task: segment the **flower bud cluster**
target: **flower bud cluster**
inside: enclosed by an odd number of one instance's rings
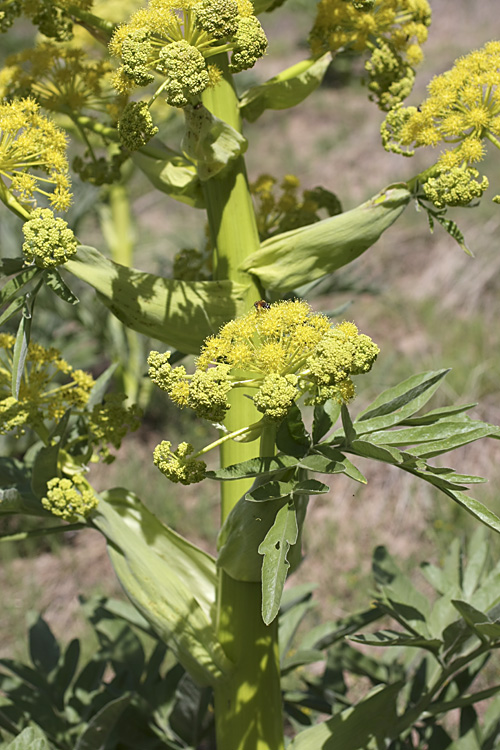
[[[320,211],[324,210],[329,217],[341,213],[342,207],[336,195],[321,187],[303,191],[302,196],[297,195],[301,183],[296,176],[290,174],[284,176],[279,186],[281,194],[277,196],[276,191],[278,180],[270,174],[261,174],[250,186],[250,191],[255,198],[256,206],[256,216],[260,239],[264,240],[274,235],[315,223],[321,220]]]
[[[174,483],[180,483],[186,485],[199,482],[204,478],[206,467],[205,462],[188,457],[194,450],[192,445],[183,441],[174,452],[171,449],[171,443],[168,441],[163,441],[155,448],[153,458],[155,464],[164,475]]]
[[[315,21],[309,39],[313,55],[319,55],[329,50],[335,52],[348,49],[358,52],[368,51],[372,56],[365,66],[368,74],[368,86],[371,96],[382,110],[387,110],[405,98],[411,90],[415,76],[414,67],[422,61],[421,45],[427,38],[431,15],[429,3],[425,0],[320,0]]]
[[[51,210],[38,208],[31,213],[30,218],[23,224],[23,232],[25,239],[22,250],[28,263],[33,263],[42,268],[51,268],[63,264],[76,253],[78,243],[72,231],[64,220],[60,218],[56,218]]]
[[[47,494],[41,501],[43,507],[54,515],[70,522],[76,522],[82,518],[87,518],[98,503],[98,499],[82,474],[74,474],[71,479],[55,477],[47,482]]]
[[[209,63],[210,58],[222,52],[231,53],[230,68],[233,73],[249,68],[264,54],[267,46],[267,39],[260,23],[253,13],[253,6],[250,0],[150,0],[148,6],[139,10],[131,16],[129,22],[117,28],[110,42],[110,52],[121,59],[122,63],[114,78],[114,84],[118,91],[126,94],[136,86],[145,86],[153,82],[155,72],[164,78],[159,90],[170,105],[178,107],[197,104],[202,92],[220,78],[220,71]]]
[[[381,130],[384,147],[388,150],[411,156],[417,147],[445,145],[444,150],[423,184],[424,194],[439,208],[448,205],[466,205],[483,194],[489,184],[485,177],[478,181],[479,174],[475,165],[484,159],[486,153],[484,143],[488,141],[500,149],[500,42],[494,41],[457,60],[453,68],[432,80],[428,86],[429,96],[420,107],[397,107],[389,112]]]
[[[139,428],[142,414],[142,410],[136,404],[126,407],[123,402],[126,398],[125,394],[119,393],[106,394],[103,403],[93,405],[89,418],[89,426],[91,434],[91,442],[98,446],[101,459],[106,463],[112,463],[115,457],[110,452],[108,445],[109,443],[116,449],[120,448],[122,440],[128,432],[133,432]]]

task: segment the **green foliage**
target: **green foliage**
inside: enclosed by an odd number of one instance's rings
[[[202,737],[212,735],[214,722],[206,711],[209,701],[209,694],[206,689],[197,688],[167,649],[152,633],[148,624],[130,604],[115,600],[95,599],[83,603],[83,609],[92,626],[97,648],[82,664],[82,645],[79,640],[73,640],[65,647],[57,641],[47,623],[41,618],[34,619],[29,631],[30,664],[26,664],[10,659],[0,659],[0,685],[4,695],[0,708],[1,747],[10,750],[95,750],[98,746],[110,750],[143,748],[148,750],[177,749],[195,747]]]

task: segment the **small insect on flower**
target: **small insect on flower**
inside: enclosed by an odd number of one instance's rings
[[[259,300],[254,303],[254,305],[255,309],[259,312],[263,310],[269,310],[271,306],[269,303],[264,300]]]

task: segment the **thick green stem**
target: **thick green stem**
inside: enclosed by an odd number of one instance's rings
[[[230,677],[215,686],[215,701],[217,750],[280,750],[284,747],[280,683],[277,621],[267,627],[261,618],[261,584],[237,581],[220,571],[217,626],[218,636],[227,654],[237,667]],[[222,174],[203,184],[211,236],[214,249],[214,272],[217,279],[230,279],[247,285],[248,308],[262,296],[258,285],[238,269],[241,262],[259,247],[259,237],[246,174],[244,159],[240,156],[230,164]],[[214,59],[223,71],[223,81],[205,93],[202,103],[215,115],[241,132],[241,122],[237,99],[224,55]],[[245,394],[245,388],[237,388],[231,395],[231,408],[225,425],[232,431],[254,423],[259,416],[252,402]],[[221,447],[221,462],[224,467],[253,457],[259,452],[256,443],[237,443],[229,441]],[[244,491],[248,490],[248,482],[222,482],[221,517],[225,519]]]

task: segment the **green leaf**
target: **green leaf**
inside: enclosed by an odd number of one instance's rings
[[[15,258],[0,258],[0,277],[6,276],[10,276],[16,274],[25,269],[24,261],[24,257],[17,257]]]
[[[75,256],[65,264],[65,269],[95,288],[103,302],[117,318],[130,328],[167,344],[185,353],[197,354],[205,338],[217,332],[223,324],[245,312],[245,286],[229,281],[217,281],[191,282],[169,279],[129,268],[113,262],[93,248],[80,246]]]
[[[40,615],[29,629],[29,646],[31,659],[33,664],[38,671],[48,676],[57,666],[60,656],[60,647],[50,628]]]
[[[424,406],[438,388],[441,381],[449,371],[449,369],[425,372],[412,376],[399,384],[384,391],[364,410],[356,416],[355,427],[358,435],[396,425],[411,416]]]
[[[75,746],[75,750],[104,750],[110,733],[122,714],[129,704],[131,699],[131,694],[125,694],[107,703],[93,716],[84,732],[80,736]]]
[[[25,299],[23,312],[16,336],[13,354],[12,369],[12,378],[11,387],[14,398],[18,399],[22,379],[27,355],[30,338],[32,311],[33,302]]]
[[[280,453],[301,457],[306,454],[311,442],[310,437],[303,422],[300,410],[295,404],[293,404],[284,420],[280,424],[276,436],[276,445]]]
[[[430,443],[440,444],[440,441],[445,441],[449,439],[457,439],[461,436],[466,437],[477,430],[480,423],[469,418],[459,421],[440,421],[435,424],[389,430],[370,432],[370,442],[380,445],[406,446]],[[412,449],[412,455],[424,455],[428,448],[424,444],[423,448]]]
[[[243,93],[240,100],[240,109],[242,116],[250,122],[254,122],[266,109],[280,110],[295,106],[300,103],[320,85],[332,59],[331,53],[328,52],[319,58],[309,58],[293,65],[272,78],[263,84],[252,87]]]
[[[253,489],[246,493],[244,497],[246,501],[259,503],[283,499],[290,496],[296,485],[296,481],[284,482],[280,482],[275,480],[258,485]]]
[[[426,712],[433,716],[438,716],[436,715],[447,713],[458,708],[463,708],[485,700],[495,695],[497,695],[500,690],[500,685],[495,685],[493,686],[469,695],[462,695],[451,701],[438,701],[431,703]]]
[[[344,457],[340,451],[336,451],[325,455],[318,453],[310,454],[301,459],[300,458],[299,467],[310,471],[325,474],[335,474],[345,472]]]
[[[92,518],[93,525],[107,538],[109,555],[121,584],[133,604],[148,621],[157,635],[170,645],[179,660],[200,684],[212,684],[233,668],[217,639],[212,617],[214,609],[217,581],[215,560],[171,530],[150,513],[136,496],[119,487],[103,494]]]
[[[195,163],[199,179],[203,182],[219,174],[228,164],[246,151],[248,144],[247,140],[236,130],[227,123],[213,115],[208,109],[200,104],[194,106],[187,105],[184,109],[186,127],[181,146],[183,153]]]
[[[345,404],[342,404],[341,411],[341,416],[344,433],[347,444],[350,444],[356,439],[357,435],[347,408]]]
[[[437,440],[412,449],[412,454],[422,458],[430,458],[451,451],[485,437],[500,437],[500,428],[486,423],[478,422],[472,422],[467,428],[456,432],[447,439]]]
[[[307,226],[273,236],[262,243],[260,249],[247,257],[240,268],[257,277],[264,288],[283,294],[331,273],[357,258],[377,241],[380,236],[403,212],[411,197],[407,189],[395,186],[382,191],[365,203],[354,209]]]
[[[395,448],[391,446],[385,446],[375,445],[367,440],[361,440],[357,439],[352,442],[348,449],[359,456],[395,465],[400,465],[404,463],[405,459],[405,455]]]
[[[5,746],[5,750],[53,750],[44,732],[36,725],[26,728],[11,742]]]
[[[46,511],[41,506],[38,498],[33,492],[31,488],[31,471],[26,465],[16,459],[5,457],[0,457],[0,515],[5,514],[5,515],[18,513],[22,513],[38,515],[47,515]]]
[[[288,656],[284,658],[281,667],[281,675],[283,676],[292,671],[305,665],[324,661],[325,657],[324,653],[322,651],[313,649],[307,650],[296,650]]]
[[[286,504],[278,511],[273,525],[258,548],[258,553],[265,556],[262,565],[262,615],[264,623],[268,625],[274,620],[278,613],[284,585],[290,564],[287,559],[288,550],[296,543],[298,536],[298,529],[295,506],[292,502]]]
[[[6,308],[0,315],[0,325],[2,325],[8,321],[12,317],[24,306],[24,298],[21,296],[14,299]]]
[[[327,434],[337,421],[340,414],[340,404],[337,403],[330,400],[322,405],[314,406],[314,415],[312,433],[313,442],[318,443]]]
[[[353,636],[349,636],[349,640],[361,644],[380,647],[387,646],[397,646],[422,648],[434,652],[438,652],[443,642],[436,638],[431,639],[418,636],[409,636],[397,631],[387,629],[368,634],[358,634]]]
[[[278,482],[264,484],[273,495],[268,503],[263,499],[247,501],[245,497],[240,498],[227,517],[219,533],[218,540],[218,566],[234,579],[251,582],[261,582],[262,558],[258,551],[259,547],[275,522],[278,511],[290,501],[290,495],[282,495],[282,488]],[[261,498],[258,486],[249,492],[256,497]]]
[[[55,269],[44,269],[43,276],[46,284],[54,293],[64,301],[72,305],[76,305],[79,301],[78,297],[74,294],[62,278],[59,272]]]
[[[477,500],[458,490],[443,489],[443,492],[448,495],[464,509],[479,521],[495,531],[500,533],[500,518]]]
[[[235,480],[245,478],[251,478],[259,476],[263,478],[281,472],[298,464],[298,460],[295,456],[280,455],[272,457],[258,457],[214,471],[206,471],[206,478],[225,481]]]
[[[419,416],[410,417],[400,422],[399,424],[407,426],[415,426],[420,425],[433,424],[443,419],[446,419],[453,416],[465,415],[463,414],[476,406],[478,402],[461,405],[451,405],[447,407],[441,407],[430,411],[423,415]]]
[[[32,266],[20,272],[13,278],[4,284],[0,291],[0,306],[6,305],[14,299],[20,290],[35,278],[42,273],[41,269],[35,266]]]
[[[146,176],[155,188],[168,195],[178,201],[197,208],[205,208],[205,202],[200,181],[193,163],[184,156],[166,146],[158,139],[154,138],[143,148],[132,154],[132,161]]]
[[[397,682],[387,686],[377,686],[362,700],[354,706],[344,710],[325,722],[318,724],[299,733],[289,745],[289,750],[357,750],[362,750],[369,747],[384,747],[384,737],[390,736],[391,729],[395,726],[397,719],[397,697],[404,686],[404,682]],[[379,741],[377,746],[370,744],[375,740]]]

